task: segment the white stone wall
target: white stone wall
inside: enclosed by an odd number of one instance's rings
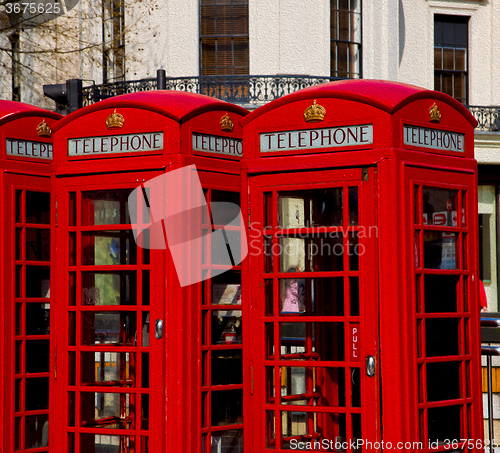
[[[249,0],[249,27],[250,73],[257,75],[283,75],[290,74],[320,76],[330,76],[330,11],[329,0],[314,0],[306,2],[302,0],[280,0],[273,2],[266,0]]]
[[[199,61],[199,21],[198,0],[160,0],[153,5],[146,1],[128,1],[126,9],[127,14],[126,18],[127,36],[126,48],[127,58],[127,80],[155,77],[157,69],[165,69],[168,77],[189,77],[198,75]]]

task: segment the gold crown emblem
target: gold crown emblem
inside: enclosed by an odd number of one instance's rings
[[[307,108],[304,112],[304,118],[306,122],[310,122],[313,123],[323,121],[324,117],[325,117],[326,111],[324,107],[318,104],[316,104],[316,100],[314,100],[312,105]]]
[[[234,127],[234,123],[233,122],[226,112],[224,116],[222,116],[220,122],[221,130],[224,131],[228,132],[232,132]]]
[[[115,108],[113,113],[106,119],[106,125],[107,129],[116,128],[122,128],[124,123],[124,118],[121,114],[117,113]]]
[[[51,137],[52,131],[51,129],[45,121],[45,119],[43,119],[41,123],[38,124],[36,128],[38,136],[49,137]]]
[[[436,103],[434,103],[434,104],[429,111],[429,115],[431,123],[432,122],[439,123],[441,120],[441,114]]]

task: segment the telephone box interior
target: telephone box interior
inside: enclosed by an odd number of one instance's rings
[[[0,418],[3,422],[4,429],[0,431],[0,451],[23,451],[30,448],[38,448],[40,452],[47,451],[48,436],[47,425],[49,406],[49,387],[50,313],[51,302],[50,287],[50,206],[50,177],[52,157],[52,127],[61,115],[25,104],[1,100],[0,105],[0,164],[1,191],[0,252],[2,256],[0,267],[0,272],[3,284],[0,296],[1,324],[0,347]]]
[[[252,419],[252,437],[244,439],[249,451],[286,451],[293,449],[325,451],[380,451],[389,448],[411,451],[460,451],[451,444],[454,439],[482,439],[482,413],[480,367],[479,308],[477,298],[477,194],[476,165],[473,152],[474,119],[462,105],[444,94],[390,82],[358,80],[329,83],[299,91],[270,103],[243,118],[244,158],[242,162],[242,198],[249,207],[248,238],[250,253],[243,267],[243,296],[248,297],[252,346],[244,350],[251,369],[251,403],[246,416]]]
[[[54,282],[56,296],[62,301],[55,314],[58,330],[54,332],[57,376],[54,382],[51,440],[62,451],[93,453],[169,451],[175,445],[176,451],[201,451],[214,429],[220,438],[239,443],[242,429],[242,400],[241,268],[232,266],[212,239],[227,215],[226,211],[211,215],[214,203],[240,208],[240,160],[242,153],[242,130],[238,120],[248,111],[237,106],[196,94],[161,91],[120,96],[79,110],[58,122],[54,135],[54,197],[57,203],[54,221],[56,225],[55,263],[58,275]],[[226,236],[239,236],[241,225],[226,227]],[[219,290],[224,284],[233,295]],[[236,237],[235,256],[241,247]]]

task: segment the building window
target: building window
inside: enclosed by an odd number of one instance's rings
[[[361,78],[361,0],[330,0],[331,18],[331,76],[345,78]]]
[[[249,71],[249,44],[248,21],[248,0],[200,0],[200,75],[247,75]]]
[[[435,90],[448,94],[464,104],[468,104],[468,25],[469,17],[461,16],[434,15],[434,75],[435,81],[434,86]]]
[[[11,47],[11,65],[12,71],[11,75],[12,91],[12,101],[21,101],[21,76],[20,47],[20,35],[16,32],[9,36]]]

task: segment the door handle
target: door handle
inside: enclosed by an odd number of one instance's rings
[[[163,335],[163,322],[161,319],[157,319],[155,323],[155,338],[157,339],[161,339]]]
[[[375,358],[371,355],[366,357],[366,374],[370,377],[376,376],[375,375]]]

